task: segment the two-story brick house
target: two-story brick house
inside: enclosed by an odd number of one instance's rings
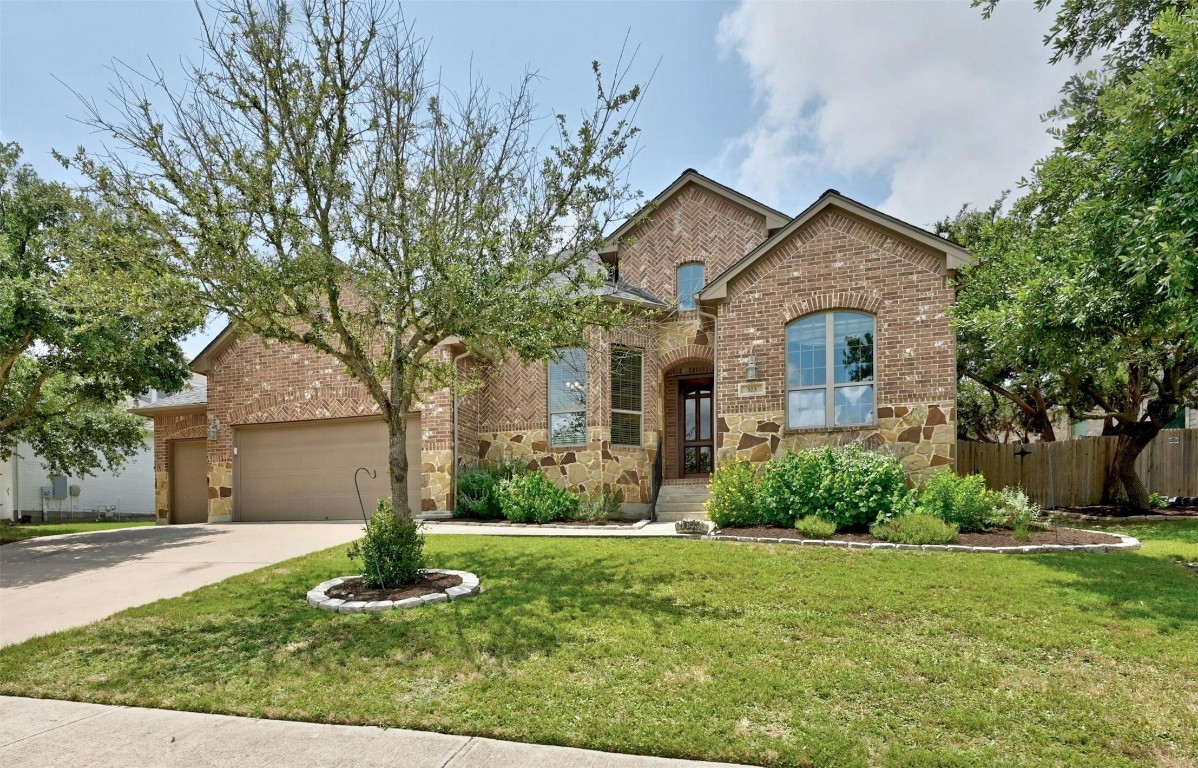
[[[451,509],[455,468],[512,458],[537,466],[557,483],[591,496],[608,487],[621,492],[626,515],[649,515],[661,489],[702,483],[719,462],[738,456],[762,463],[777,452],[830,441],[869,440],[897,453],[914,480],[954,462],[956,351],[946,310],[954,299],[950,273],[970,257],[964,248],[830,191],[793,219],[689,169],[608,238],[600,256],[612,270],[605,297],[634,307],[640,322],[615,334],[595,333],[585,349],[563,350],[559,361],[526,366],[514,361],[490,372],[485,387],[455,399],[448,391],[428,393],[410,420],[409,457],[422,475],[410,501],[425,512]],[[303,347],[262,341],[228,327],[191,365],[208,377],[206,396],[141,409],[155,419],[157,508],[161,522],[341,518],[359,515],[352,474],[359,465],[378,469],[375,482],[361,476],[367,499],[386,492],[386,432],[372,399],[335,361]],[[437,352],[461,366],[486,365],[449,343]]]

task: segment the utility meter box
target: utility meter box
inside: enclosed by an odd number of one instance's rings
[[[53,490],[51,486],[41,486],[41,498],[48,499],[52,497],[52,492]]]
[[[59,475],[51,478],[52,490],[52,499],[61,500],[67,498],[68,488],[68,477]]]
[[[72,497],[79,497],[81,493],[81,486],[76,484],[69,485],[69,495]]]

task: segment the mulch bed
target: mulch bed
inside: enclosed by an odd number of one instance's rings
[[[595,521],[577,520],[553,522],[545,525],[564,527],[629,527],[635,524],[636,520],[599,520]],[[437,522],[452,523],[460,523],[464,522],[477,523],[484,523],[498,525],[515,525],[504,519],[468,517],[456,517],[449,519],[440,520]],[[529,523],[521,525],[535,526],[540,524]]]
[[[956,545],[976,547],[1007,547],[1054,544],[1067,545],[1090,544],[1118,544],[1122,540],[1115,536],[1101,533],[1094,533],[1068,528],[1055,528],[1045,531],[1035,531],[1027,541],[1016,540],[1010,531],[1002,530],[979,533],[960,533]],[[751,526],[740,528],[730,528],[719,531],[716,536],[738,536],[742,537],[804,540],[810,538],[793,529],[767,526]],[[858,532],[843,532],[832,535],[831,540],[867,543],[881,543],[881,540],[868,533]]]
[[[377,589],[367,587],[361,577],[350,578],[326,591],[327,597],[358,601],[395,601],[444,591],[462,583],[462,577],[439,573],[419,574],[415,583],[394,589]]]
[[[1045,511],[1050,514],[1057,513],[1075,514],[1109,518],[1115,521],[1122,518],[1144,514],[1136,512],[1126,507],[1113,505],[1096,505],[1092,506],[1080,506],[1057,508]],[[1154,508],[1149,514],[1181,518],[1198,518],[1198,507],[1190,506],[1188,507],[1166,507]]]

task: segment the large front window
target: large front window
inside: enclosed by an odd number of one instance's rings
[[[679,310],[696,310],[695,296],[702,288],[704,284],[704,265],[696,263],[681,265],[677,271],[677,280],[678,290],[677,295]]]
[[[586,443],[586,351],[579,348],[561,350],[559,358],[550,362],[548,374],[549,443],[553,446],[580,445]]]
[[[789,428],[861,425],[875,423],[874,355],[875,317],[857,312],[837,311],[808,316],[787,326],[787,422]]]
[[[640,350],[619,346],[614,346],[611,355],[611,441],[613,445],[630,446],[639,446],[641,442],[643,406],[643,354]]]

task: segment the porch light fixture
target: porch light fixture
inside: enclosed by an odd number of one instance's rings
[[[207,426],[207,439],[214,442],[218,437],[220,427],[220,423],[218,419],[214,418]]]
[[[757,364],[755,356],[751,355],[746,360],[747,367],[746,376],[749,381],[758,379]]]

